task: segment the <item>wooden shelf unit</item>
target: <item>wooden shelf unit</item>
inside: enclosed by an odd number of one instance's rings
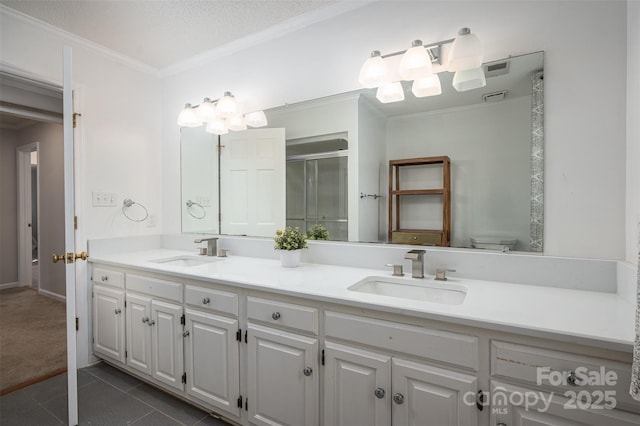
[[[451,193],[450,160],[449,156],[436,156],[394,160],[389,160],[389,210],[388,237],[390,242],[424,245],[450,246],[451,212]],[[420,196],[442,196],[442,229],[401,229],[400,224],[401,213],[400,204],[400,198],[407,195]],[[400,179],[400,169],[405,166],[438,165],[442,165],[443,183],[442,188],[420,189],[402,189]]]

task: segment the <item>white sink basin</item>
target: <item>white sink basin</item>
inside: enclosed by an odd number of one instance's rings
[[[460,285],[436,282],[428,279],[419,279],[411,280],[372,276],[364,279],[349,287],[348,290],[358,292],[390,297],[415,300],[441,304],[458,305],[464,301],[466,294],[466,288]]]
[[[210,264],[222,260],[222,259],[216,257],[210,256],[182,255],[184,256],[178,256],[167,258],[153,260],[150,262],[157,263],[167,265],[183,267],[191,267],[198,266],[206,264]]]

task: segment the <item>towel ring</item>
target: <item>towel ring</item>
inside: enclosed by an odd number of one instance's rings
[[[206,216],[206,211],[205,209],[200,203],[194,202],[191,200],[187,200],[186,204],[187,208],[187,213],[191,216],[196,219],[204,219]],[[194,207],[194,206],[198,208],[202,211],[202,214],[196,214],[197,212],[192,211],[192,207]]]
[[[145,206],[130,199],[125,199],[123,202],[122,211],[123,215],[129,220],[135,222],[141,222],[145,221],[148,217],[149,216],[147,208]],[[131,217],[127,214],[126,209],[127,209],[133,206],[133,205],[137,205],[144,210],[144,217],[141,219],[135,219]]]

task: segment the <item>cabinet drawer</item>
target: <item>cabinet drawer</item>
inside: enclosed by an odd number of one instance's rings
[[[317,309],[309,307],[266,299],[254,297],[247,297],[247,308],[248,318],[265,322],[271,324],[284,326],[318,334],[318,313]]]
[[[121,272],[103,268],[97,267],[93,269],[92,280],[94,282],[112,286],[120,288],[124,288],[125,278],[124,272]]]
[[[615,361],[523,345],[497,341],[491,341],[491,375],[520,380],[532,385],[539,385],[561,394],[567,391],[579,392],[584,391],[594,396],[602,391],[616,391],[616,399],[619,406],[634,404],[637,412],[637,404],[629,394],[631,371],[631,365]],[[609,383],[597,382],[601,377],[604,381],[608,377]],[[578,378],[573,385],[572,372]],[[588,380],[579,380],[586,377]]]
[[[398,351],[417,356],[470,368],[476,371],[478,370],[478,337],[425,328],[417,326],[333,312],[325,312],[325,335],[373,346]]]
[[[437,245],[441,244],[443,231],[427,231],[421,232],[399,231],[392,231],[392,243],[399,243],[421,245]]]
[[[238,296],[237,294],[190,285],[187,285],[185,289],[185,302],[189,305],[208,311],[216,311],[229,314],[234,316],[238,316]]]
[[[148,277],[128,274],[127,279],[127,290],[148,294],[157,297],[181,303],[183,301],[182,292],[182,284],[174,282],[166,281]]]

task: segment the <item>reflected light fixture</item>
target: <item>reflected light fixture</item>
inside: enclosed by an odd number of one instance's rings
[[[262,127],[267,125],[267,119],[264,111],[255,111],[244,114],[241,110],[241,106],[230,92],[225,92],[223,97],[212,101],[209,97],[205,97],[200,105],[193,106],[189,103],[185,104],[185,108],[179,113],[177,124],[181,127],[196,127],[206,124],[205,130],[210,133],[218,134],[219,135],[228,133],[229,130],[234,131],[239,131],[246,130],[247,126],[254,127]]]
[[[377,50],[373,51],[361,68],[359,76],[359,83],[366,88],[377,88],[376,97],[382,103],[396,102],[404,99],[404,91],[400,82],[395,80],[394,73],[390,72],[388,63],[384,59],[394,56],[402,55],[397,72],[404,81],[413,81],[412,92],[416,97],[422,97],[438,95],[442,93],[440,79],[437,73],[445,71],[454,72],[453,87],[458,91],[465,91],[475,89],[486,85],[486,80],[482,66],[483,54],[482,44],[475,34],[472,34],[470,29],[465,27],[460,29],[456,38],[425,45],[419,40],[413,40],[411,48],[405,51],[395,52],[383,55]],[[447,63],[443,64],[442,56],[443,46],[451,44],[447,59]],[[435,74],[433,63],[441,65]]]

